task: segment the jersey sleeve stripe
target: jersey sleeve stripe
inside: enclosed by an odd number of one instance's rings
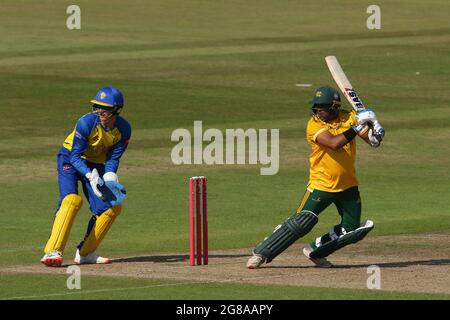
[[[316,140],[319,134],[323,133],[324,132],[328,130],[325,128],[321,128],[321,129],[317,131],[314,135],[312,139],[315,143],[316,141]]]

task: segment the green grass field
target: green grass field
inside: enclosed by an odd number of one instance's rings
[[[251,248],[296,209],[307,184],[309,148],[305,140],[305,126],[310,113],[309,102],[317,86],[334,84],[323,59],[326,55],[336,55],[366,104],[374,107],[387,132],[383,147],[375,151],[359,142],[357,168],[363,202],[363,216],[374,220],[377,226],[370,236],[450,231],[448,201],[449,191],[450,125],[450,71],[448,57],[450,53],[449,2],[444,0],[420,1],[378,1],[381,11],[382,30],[367,30],[366,25],[368,1],[217,1],[135,0],[126,2],[116,0],[76,1],[81,9],[81,30],[66,30],[67,2],[3,0],[0,6],[0,173],[0,265],[37,264],[48,236],[58,198],[55,162],[57,151],[79,117],[90,110],[89,99],[104,85],[118,86],[124,93],[126,102],[123,115],[134,126],[132,139],[118,173],[128,192],[124,210],[101,247],[102,254],[116,257],[171,252],[188,253],[188,177],[205,173],[209,180],[209,224],[211,249]],[[276,176],[260,176],[260,165],[176,166],[171,162],[171,132],[179,127],[193,131],[194,120],[203,120],[203,128],[278,128],[280,132],[280,170]],[[450,295],[433,295],[380,291],[283,287],[273,291],[271,286],[258,289],[258,297],[253,296],[251,285],[204,283],[157,289],[116,290],[107,298],[162,299],[208,298],[217,299],[355,299],[448,299]],[[85,293],[69,295],[67,289],[49,286],[49,281],[65,281],[65,276],[0,274],[1,287],[0,298],[21,297],[51,299],[105,299],[96,289],[152,286],[172,282],[129,279],[89,278]],[[71,259],[90,217],[86,201],[74,224],[66,254]],[[338,218],[333,207],[324,212],[318,225],[305,239],[309,241],[326,231]],[[312,87],[296,87],[296,83],[311,83]]]
[[[308,287],[303,288],[272,286],[213,283],[182,282],[128,279],[116,279],[112,282],[105,278],[88,276],[82,278],[81,283],[82,290],[68,290],[66,286],[67,276],[53,276],[51,286],[48,282],[48,276],[38,275],[24,275],[16,277],[1,276],[2,284],[9,287],[7,291],[2,288],[0,292],[2,298],[15,299],[37,299],[41,300],[52,299],[75,299],[79,300],[88,299],[116,300],[123,299],[125,293],[128,299],[145,299],[168,300],[172,299],[181,300],[185,299],[194,300],[221,300],[226,299],[251,300],[277,300],[298,299],[315,300],[328,299],[356,300],[379,299],[402,299],[406,300],[419,299],[429,300],[436,299],[449,299],[448,295],[442,294],[430,294],[387,292],[381,292],[374,290],[329,289]],[[30,294],[30,286],[37,288]],[[252,292],[251,297],[248,292]]]

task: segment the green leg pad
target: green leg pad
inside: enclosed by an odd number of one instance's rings
[[[299,213],[297,213],[288,218],[285,223],[276,228],[273,233],[262,242],[255,248],[254,253],[261,255],[266,258],[267,263],[271,261],[297,240],[309,232],[318,221],[318,217],[311,211],[304,210]]]
[[[308,255],[312,258],[322,258],[326,257],[336,251],[350,244],[360,241],[374,228],[374,224],[371,220],[367,220],[361,227],[353,231],[348,232],[342,235],[338,238],[330,241],[320,246]]]

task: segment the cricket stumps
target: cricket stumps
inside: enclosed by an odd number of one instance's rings
[[[208,264],[208,232],[207,209],[207,178],[204,176],[196,176],[190,178],[189,185],[189,213],[190,235],[190,266]]]

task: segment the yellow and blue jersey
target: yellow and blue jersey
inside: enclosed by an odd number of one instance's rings
[[[101,126],[99,115],[95,112],[82,116],[78,121],[73,131],[65,140],[63,146],[70,154],[70,162],[77,171],[84,175],[91,171],[88,167],[86,163],[105,164],[105,172],[117,172],[120,160],[128,145],[131,134],[131,126],[123,117],[117,116],[114,129],[108,130]]]

